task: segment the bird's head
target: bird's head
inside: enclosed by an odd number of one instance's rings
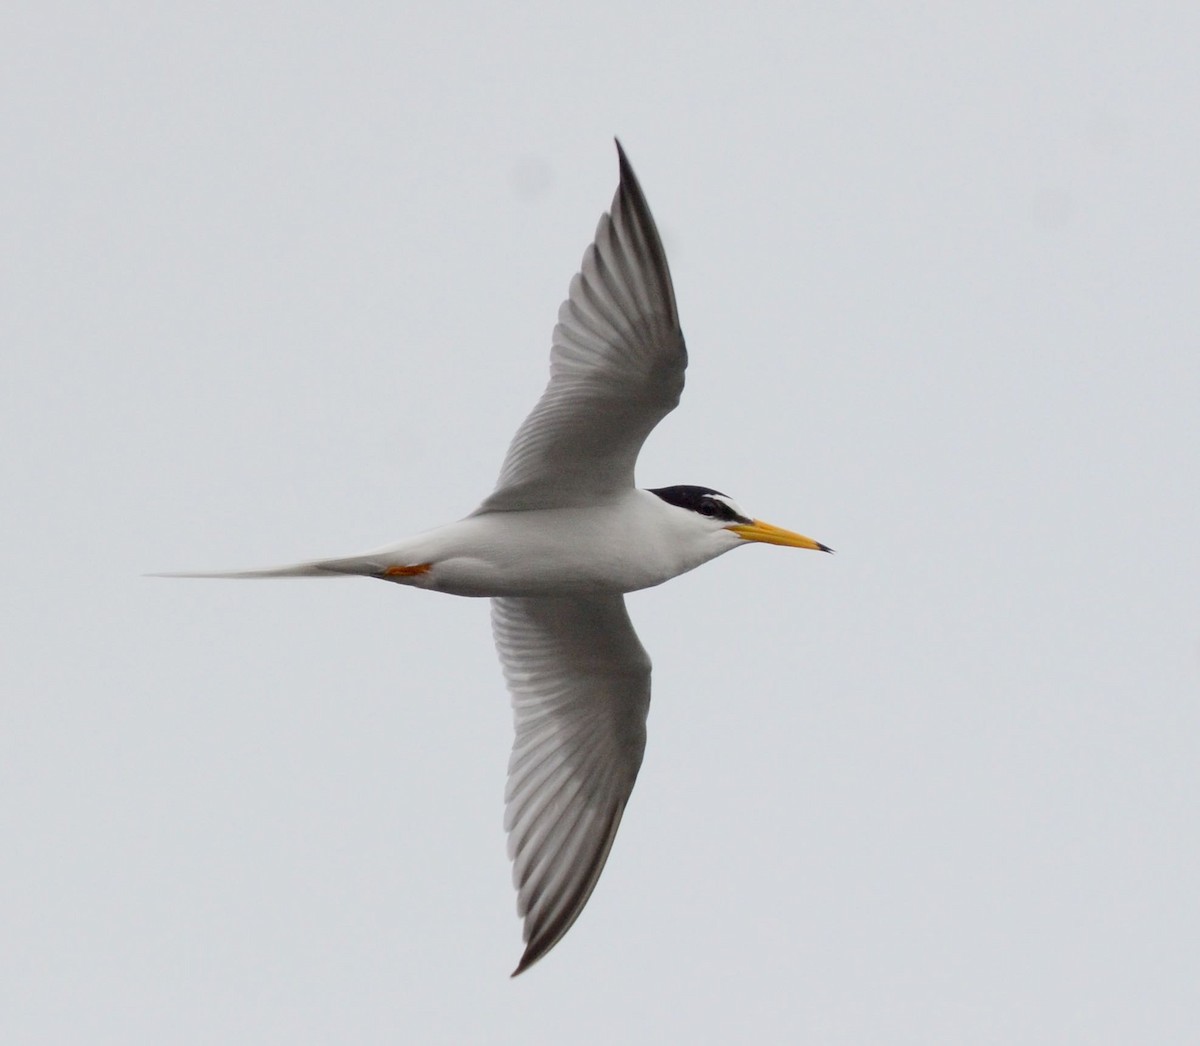
[[[829,552],[834,551],[823,544],[805,536],[747,516],[732,498],[714,489],[693,485],[680,485],[654,489],[650,491],[663,501],[691,514],[697,527],[702,527],[721,541],[723,551],[746,542],[757,542]]]

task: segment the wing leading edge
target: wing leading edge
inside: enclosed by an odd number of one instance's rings
[[[493,633],[512,699],[516,735],[509,765],[505,824],[526,948],[514,976],[541,958],[563,937],[585,907],[606,862],[643,758],[650,693],[651,662],[635,633],[622,596],[597,597],[513,597],[492,599]]]
[[[683,388],[687,356],[668,265],[659,234],[635,174],[618,142],[620,180],[610,212],[604,214],[559,312],[551,353],[551,378],[540,400],[516,433],[505,458],[496,489],[476,512],[503,511],[584,505],[610,498],[633,486],[635,461],[645,439],[658,422],[677,405]]]

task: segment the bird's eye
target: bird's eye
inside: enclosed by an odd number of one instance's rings
[[[701,503],[698,510],[700,514],[708,518],[716,517],[718,511],[717,507],[712,501],[706,501]]]

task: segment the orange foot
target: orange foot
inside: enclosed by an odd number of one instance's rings
[[[408,577],[421,575],[431,571],[432,563],[422,563],[415,565],[405,565],[388,567],[384,572],[384,576],[393,577]]]

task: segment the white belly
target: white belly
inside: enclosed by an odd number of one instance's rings
[[[674,509],[647,492],[632,490],[627,498],[607,506],[485,514],[470,517],[372,554],[385,567],[408,567],[429,563],[428,572],[392,578],[401,583],[462,596],[497,596],[605,593],[627,592],[657,585],[697,566],[739,543],[736,537],[699,544]]]

